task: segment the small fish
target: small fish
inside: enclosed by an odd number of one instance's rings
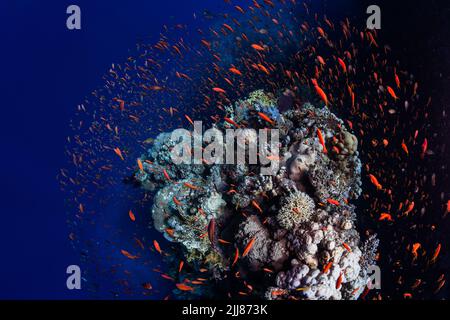
[[[257,51],[265,51],[265,48],[257,44],[252,44],[251,47]]]
[[[372,184],[379,190],[383,189],[382,188],[382,185],[380,184],[378,180],[374,175],[370,174],[369,173],[369,177]]]
[[[407,146],[403,141],[401,145],[401,146],[404,151],[407,155],[409,155],[409,151]]]
[[[328,203],[333,205],[340,206],[340,202],[336,200],[332,199],[328,198],[330,199],[327,199],[327,201]]]
[[[245,247],[243,252],[242,257],[243,257],[247,256],[250,251],[252,248],[255,242],[256,238],[254,236],[248,243]]]
[[[344,73],[347,73],[347,68],[345,62],[340,58],[338,58],[338,62],[342,69]]]
[[[393,220],[391,214],[387,213],[381,213],[380,216],[379,221],[382,221],[387,220],[392,222]]]
[[[163,169],[163,174],[165,178],[169,181],[172,181],[169,175],[165,169]]]
[[[215,244],[215,239],[216,231],[215,233],[216,225],[215,219],[211,219],[208,225],[208,236],[211,243],[214,248]]]
[[[239,70],[233,67],[229,69],[230,72],[236,75],[242,76],[242,72]]]
[[[328,105],[328,98],[325,92],[317,85],[315,85],[315,89],[317,94],[318,94],[325,104],[326,105]]]
[[[439,243],[436,249],[435,250],[435,251],[431,260],[431,263],[434,263],[437,259],[440,253],[441,249],[441,244]]]
[[[119,148],[115,148],[114,151],[116,154],[117,155],[119,156],[122,161],[124,161],[124,158],[122,153],[120,149]]]
[[[265,121],[271,124],[272,125],[273,125],[276,123],[265,114],[261,112],[258,112],[259,117]]]
[[[180,283],[179,283],[177,284],[176,285],[176,286],[179,290],[184,291],[194,291],[194,288],[184,284]]]
[[[162,251],[159,244],[155,239],[153,242],[153,244],[155,248],[158,253],[162,254]]]
[[[129,252],[125,250],[121,250],[121,253],[128,258],[132,260],[136,259],[139,257],[134,255],[133,255],[129,253]]]
[[[136,219],[134,214],[131,209],[130,211],[129,209],[129,218],[133,221],[137,220]]]
[[[343,277],[342,273],[341,272],[336,282],[336,289],[339,289],[340,288],[342,283]]]
[[[198,190],[199,188],[189,183],[185,182],[183,185],[188,188],[194,190]]]
[[[348,252],[352,252],[351,248],[348,244],[344,242],[343,245],[343,246]]]
[[[394,100],[397,100],[398,98],[394,90],[389,86],[387,86],[387,90],[389,94],[390,94],[393,99],[394,97]]]
[[[330,270],[331,266],[332,268],[333,262],[331,261],[327,263],[324,267],[322,271],[322,272],[326,274]]]
[[[180,261],[178,270],[179,274],[182,270],[184,265],[184,261]]]
[[[144,172],[144,168],[141,160],[139,159],[137,159],[137,163],[139,168],[141,172]]]
[[[328,151],[325,144],[325,140],[322,133],[320,129],[318,129],[316,130],[319,141],[323,148],[323,151],[326,155],[328,152]]]
[[[182,203],[174,196],[173,195],[173,200],[176,205],[178,206],[182,206]]]
[[[234,266],[238,260],[239,256],[239,250],[236,246],[235,250],[235,254],[232,264],[232,266]]]
[[[252,200],[251,202],[252,206],[256,208],[260,213],[263,213],[263,211],[259,205],[255,200]]]
[[[216,87],[212,89],[213,91],[218,93],[225,94],[226,92],[225,90],[221,88]]]
[[[224,120],[228,123],[231,124],[236,127],[239,128],[241,127],[233,120],[229,118],[225,117],[224,116]]]

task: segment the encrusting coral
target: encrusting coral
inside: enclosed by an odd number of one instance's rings
[[[156,192],[152,209],[153,225],[170,241],[180,245],[179,257],[190,265],[193,274],[198,273],[205,279],[207,269],[211,286],[217,285],[217,291],[209,290],[207,295],[223,293],[230,297],[233,292],[268,299],[358,299],[369,280],[368,269],[374,262],[378,240],[374,234],[363,243],[357,230],[355,206],[350,202],[361,195],[361,164],[358,151],[358,140],[327,107],[316,107],[309,103],[295,104],[295,96],[287,89],[279,98],[260,90],[254,92],[246,99],[225,107],[228,121],[216,124],[218,130],[233,128],[233,123],[257,130],[267,128],[279,130],[279,168],[271,175],[262,174],[262,164],[223,165],[212,163],[174,165],[169,156],[175,144],[168,133],[160,133],[151,149],[140,158],[144,170],[136,171],[136,178],[147,191]]]

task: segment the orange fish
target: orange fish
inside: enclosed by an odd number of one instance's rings
[[[389,86],[387,86],[387,89],[388,93],[392,96],[390,97],[394,98],[396,101],[398,98],[394,90]]]
[[[327,199],[327,201],[328,203],[333,205],[340,206],[340,202],[336,200],[332,199],[328,198],[330,199]]]
[[[165,178],[169,181],[171,181],[171,179],[166,170],[164,168],[163,170],[163,174]]]
[[[339,289],[340,288],[342,283],[343,277],[342,273],[341,272],[336,282],[336,289]]]
[[[251,202],[252,206],[256,208],[261,214],[263,211],[259,205],[255,200],[252,200]]]
[[[254,236],[248,243],[244,249],[242,256],[243,257],[247,256],[250,251],[252,248],[254,244],[256,239],[255,238]]]
[[[187,183],[182,184],[185,186],[190,189],[194,190],[198,190],[199,188],[191,184],[186,182]]]
[[[158,253],[162,254],[162,251],[159,244],[155,239],[153,242],[155,248]]]
[[[407,146],[403,141],[401,145],[401,146],[404,151],[407,155],[409,155],[409,151]]]
[[[393,220],[391,214],[387,213],[381,213],[380,216],[379,221],[382,221],[387,220],[392,222]]]
[[[124,160],[124,158],[120,149],[119,148],[115,148],[114,151],[116,154],[117,155],[119,156],[121,160]]]
[[[332,266],[333,262],[332,264],[332,261],[331,261],[327,263],[324,267],[322,272],[324,273],[328,273],[328,272]]]
[[[178,270],[179,274],[182,270],[184,265],[184,261],[180,261]]]
[[[265,121],[273,125],[274,125],[275,122],[271,119],[265,114],[261,112],[258,112],[259,117],[263,119]]]
[[[382,189],[382,185],[378,182],[378,180],[374,175],[370,174],[369,173],[369,177],[371,182],[374,186],[376,186],[377,189],[380,190]]]
[[[413,254],[414,259],[416,259],[418,255],[418,252],[417,251],[421,248],[421,244],[419,243],[414,243],[412,247],[411,253]]]
[[[324,105],[328,105],[328,100],[327,96],[323,90],[317,85],[315,85],[315,88],[316,92],[324,102],[326,104]]]
[[[194,291],[194,288],[189,286],[182,283],[178,283],[180,284],[176,284],[176,286],[179,290],[184,291]]]
[[[353,252],[352,251],[350,247],[347,243],[344,242],[343,245],[345,249],[349,252]]]
[[[239,250],[236,246],[235,253],[235,255],[233,261],[232,266],[234,266],[238,260],[239,256]]]
[[[212,89],[214,92],[225,94],[226,92],[225,90],[221,88],[216,87]]]
[[[345,62],[340,58],[338,58],[338,62],[340,65],[344,73],[347,73],[347,68]]]
[[[225,117],[224,116],[224,120],[228,123],[231,124],[236,127],[239,128],[241,127],[233,120],[229,118]]]
[[[253,44],[250,46],[254,49],[258,51],[265,51],[265,48],[257,44]]]
[[[323,148],[323,151],[326,155],[328,152],[325,144],[325,140],[322,133],[320,129],[316,129],[317,135],[319,139],[319,141]]]
[[[135,221],[136,219],[134,214],[131,209],[130,211],[129,209],[129,216],[132,221]]]
[[[140,159],[137,159],[137,163],[139,168],[142,172],[144,172],[144,168],[142,163]]]
[[[174,203],[179,206],[182,206],[182,204],[174,195],[173,199]]]
[[[194,124],[194,123],[192,119],[187,115],[185,115],[185,117],[193,126]]]
[[[441,244],[439,243],[436,249],[435,250],[435,251],[431,260],[431,263],[434,263],[437,259],[440,253],[441,249]]]
[[[136,259],[139,257],[134,255],[133,255],[129,253],[129,252],[125,250],[121,250],[121,253],[128,258],[132,260]]]
[[[240,72],[238,69],[237,69],[233,67],[229,69],[230,72],[236,75],[242,76],[241,70]]]
[[[216,231],[215,233],[216,225],[215,219],[211,219],[208,225],[208,233],[209,239],[213,247],[215,246],[215,239]]]

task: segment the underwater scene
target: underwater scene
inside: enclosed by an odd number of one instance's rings
[[[10,53],[10,61],[25,59],[32,70],[29,76],[19,61],[6,66],[6,73],[21,74],[3,79],[6,99],[17,106],[7,111],[4,137],[10,137],[14,123],[28,131],[5,141],[3,213],[7,215],[3,243],[10,243],[5,253],[15,258],[1,267],[5,280],[0,287],[1,299],[177,300],[182,301],[261,301],[342,300],[350,301],[448,300],[450,209],[448,130],[450,62],[449,21],[450,5],[443,1],[414,2],[297,0],[216,0],[212,1],[133,1],[119,4],[96,1],[37,6],[22,1],[1,5],[19,30],[3,29],[5,41],[20,42],[20,34],[31,33],[28,42],[15,45],[22,53]],[[45,11],[51,17],[41,24],[36,16],[20,28],[19,19]],[[32,272],[24,265],[44,260]],[[202,310],[188,310],[193,316]]]

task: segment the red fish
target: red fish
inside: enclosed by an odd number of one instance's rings
[[[250,251],[254,245],[256,239],[254,236],[248,243],[245,247],[243,252],[242,257],[243,257],[247,256]]]
[[[135,221],[136,219],[134,214],[131,209],[130,211],[129,209],[129,216],[132,221]]]
[[[271,119],[265,114],[261,112],[258,112],[259,117],[263,119],[265,121],[273,125],[274,125],[275,122]]]
[[[327,104],[328,106],[328,98],[324,91],[317,85],[315,85],[315,88],[316,92],[324,102],[326,106]]]
[[[153,244],[155,248],[158,253],[162,254],[162,251],[159,244],[155,239],[153,242]]]

